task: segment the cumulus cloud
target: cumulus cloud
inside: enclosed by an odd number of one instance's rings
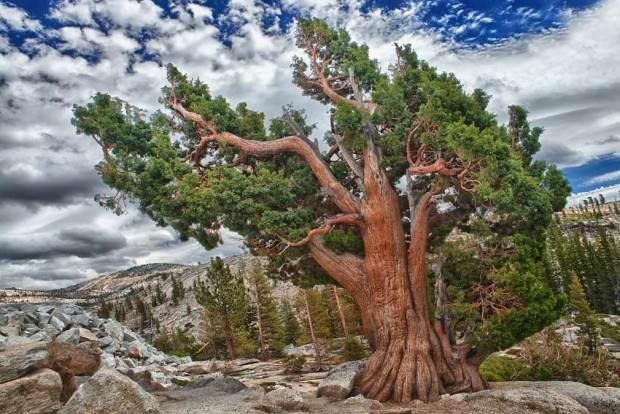
[[[55,25],[48,29],[17,6],[0,4],[0,170],[0,286],[58,287],[138,264],[157,262],[197,263],[215,255],[231,255],[243,251],[241,238],[225,231],[225,245],[208,253],[195,242],[181,242],[172,230],[159,228],[133,208],[120,217],[98,207],[92,200],[93,194],[106,191],[92,167],[100,160],[100,150],[88,137],[76,136],[70,122],[72,104],[84,104],[97,90],[115,95],[149,111],[158,108],[159,89],[165,81],[164,63],[172,62],[191,75],[207,82],[214,94],[221,94],[234,104],[244,100],[270,117],[277,116],[285,104],[306,108],[310,121],[325,129],[328,121],[325,108],[301,94],[291,81],[290,63],[293,55],[299,54],[293,43],[293,25],[281,30],[279,25],[283,11],[316,16],[348,29],[355,40],[367,42],[385,70],[394,59],[393,42],[411,43],[421,56],[441,69],[457,73],[468,90],[481,86],[494,95],[490,107],[503,119],[507,105],[515,103],[528,107],[535,122],[545,127],[541,157],[564,166],[581,164],[607,153],[619,152],[620,120],[620,59],[615,42],[620,34],[620,0],[607,0],[594,10],[572,16],[563,30],[524,38],[481,50],[462,50],[443,33],[429,29],[419,20],[425,2],[412,2],[394,10],[364,9],[361,1],[282,2],[282,9],[253,0],[231,0],[224,13],[216,15],[207,2],[171,2],[168,13],[153,0],[62,0],[55,3],[47,16]],[[458,15],[464,30],[475,30],[491,23],[485,14],[464,15],[456,8],[450,13]],[[8,32],[32,33],[21,46],[13,43]],[[519,11],[527,19],[528,10]]]

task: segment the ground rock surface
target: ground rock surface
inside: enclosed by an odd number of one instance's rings
[[[128,414],[159,414],[159,405],[155,397],[143,390],[139,385],[117,371],[112,369],[102,368],[86,382],[81,385],[58,414],[107,414],[111,413]]]
[[[0,384],[0,413],[5,414],[45,414],[55,412],[62,407],[59,400],[62,389],[62,383],[59,374],[49,369],[44,368],[12,381]]]
[[[365,365],[365,361],[351,361],[339,365],[331,369],[326,376],[320,383],[318,387],[317,394],[318,397],[327,397],[332,400],[341,400],[347,398],[351,393],[355,384],[355,380],[362,371]]]

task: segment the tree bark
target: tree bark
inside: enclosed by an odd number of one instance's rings
[[[230,360],[232,360],[236,359],[236,353],[233,338],[232,330],[228,321],[226,321],[224,327],[226,332],[225,343],[228,355]]]
[[[360,309],[365,332],[373,352],[364,371],[358,380],[358,388],[366,397],[383,401],[409,402],[414,399],[429,401],[437,400],[440,394],[482,390],[486,386],[477,370],[482,356],[468,357],[469,347],[465,344],[456,346],[450,342],[448,320],[435,317],[431,323],[428,304],[426,254],[430,226],[428,217],[434,190],[419,197],[409,196],[411,221],[410,241],[407,246],[398,196],[381,165],[381,156],[373,141],[374,127],[367,123],[363,128],[367,143],[361,165],[350,166],[357,179],[361,179],[362,196],[358,198],[337,181],[329,168],[311,145],[301,137],[293,136],[265,142],[244,139],[228,132],[217,132],[213,125],[196,114],[187,111],[175,101],[171,106],[184,119],[193,121],[207,133],[193,151],[196,158],[202,157],[209,143],[216,141],[232,146],[249,155],[266,156],[282,153],[294,153],[304,159],[323,188],[343,214],[329,218],[321,227],[312,231],[301,241],[287,244],[294,247],[307,245],[312,258],[351,295]],[[338,254],[326,247],[321,238],[336,225],[348,225],[357,227],[364,244],[364,258],[349,254]],[[409,175],[436,174],[458,180],[463,190],[469,191],[463,184],[466,175],[477,164],[452,166],[440,158],[431,164],[414,163],[406,170]],[[319,365],[320,355],[306,295],[305,302],[312,337]],[[356,101],[351,101],[354,106],[372,112],[372,108],[365,105],[360,94],[356,93]],[[326,96],[336,102],[345,98],[331,94],[327,91]],[[363,175],[358,177],[360,167]]]
[[[260,305],[257,297],[256,304],[257,316],[258,334],[260,353],[260,354],[263,358],[265,355],[265,345],[263,331],[263,327],[260,309]]]

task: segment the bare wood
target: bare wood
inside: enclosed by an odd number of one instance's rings
[[[320,227],[310,230],[304,238],[296,242],[291,242],[282,237],[279,238],[289,247],[300,247],[306,245],[313,239],[324,235],[330,232],[335,225],[340,224],[359,226],[364,225],[359,214],[340,214],[326,219]]]
[[[314,329],[313,322],[308,299],[308,294],[306,289],[304,289],[304,297],[307,316],[310,331],[314,349],[315,349],[315,356],[317,364],[317,368],[320,369],[322,364],[321,363],[320,349],[316,335]]]
[[[341,305],[338,292],[336,286],[332,285],[332,290],[335,300],[336,305],[340,320],[343,330],[344,336],[347,337],[349,336],[348,329],[343,309]]]

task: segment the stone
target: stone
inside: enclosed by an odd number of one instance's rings
[[[62,383],[59,374],[49,369],[43,368],[25,376],[6,383],[0,384],[0,412],[4,414],[45,414],[55,412],[61,408],[60,397],[62,389]]]
[[[264,395],[262,402],[263,405],[268,406],[275,406],[290,411],[302,411],[307,409],[307,405],[300,392],[284,387],[282,387],[269,392]]]
[[[41,326],[49,323],[50,317],[50,316],[48,313],[44,312],[37,312],[38,320],[39,325]]]
[[[352,392],[357,377],[362,371],[365,365],[365,361],[351,361],[339,365],[331,369],[325,377],[320,381],[317,393],[317,397],[326,397],[333,401],[347,398]]]
[[[515,382],[494,383],[492,388],[499,390],[514,388],[531,388],[543,390],[545,392],[553,391],[573,399],[588,410],[592,414],[609,414],[620,413],[620,395],[616,394],[594,387],[589,386],[581,383],[568,381],[513,381]]]
[[[100,343],[100,346],[105,347],[113,343],[114,339],[110,336],[105,336],[99,339]]]
[[[130,343],[127,347],[127,352],[130,357],[141,359],[149,357],[150,353],[144,344],[137,340]]]
[[[217,362],[213,361],[196,361],[189,363],[181,364],[176,368],[180,371],[190,374],[197,375],[209,374],[217,370]]]
[[[186,386],[186,388],[195,388],[208,389],[209,391],[233,394],[247,388],[243,383],[236,379],[228,376],[215,374],[208,376],[201,377],[191,380]]]
[[[51,318],[56,318],[62,322],[65,326],[71,324],[71,318],[63,312],[57,309],[54,309],[51,314]]]
[[[67,325],[58,318],[54,316],[52,316],[49,321],[49,324],[59,331],[63,331]]]
[[[123,341],[124,336],[123,327],[119,322],[109,319],[103,324],[103,330],[110,336],[120,343]]]
[[[102,368],[85,383],[81,385],[64,407],[60,410],[59,414],[97,414],[120,413],[145,414],[159,414],[159,405],[156,399],[145,391],[137,384],[125,376],[112,369]]]
[[[139,341],[140,339],[139,335],[127,329],[123,329],[123,341],[128,342]]]
[[[56,370],[56,367],[61,367],[65,370],[74,375],[92,375],[99,369],[101,362],[101,352],[96,346],[86,347],[82,347],[78,345],[54,341],[49,344],[48,350],[49,354],[48,359],[48,363],[51,368]]]
[[[48,346],[46,342],[32,342],[9,347],[0,352],[0,384],[6,382],[13,380],[34,370],[45,366],[48,356]]]
[[[71,320],[72,324],[81,326],[85,328],[89,328],[93,326],[93,321],[91,317],[88,315],[83,313],[81,314],[76,314],[71,316]]]
[[[258,363],[261,361],[255,358],[244,358],[242,359],[236,359],[232,361],[232,364],[235,366],[241,366],[253,364]]]
[[[171,382],[176,385],[180,386],[184,386],[188,385],[191,381],[191,378],[187,377],[178,376],[174,376],[172,377],[171,378]]]
[[[78,328],[73,328],[63,332],[55,338],[55,341],[65,343],[77,345],[80,341],[80,337],[79,333]]]
[[[90,330],[83,328],[76,328],[78,329],[79,337],[79,341],[82,342],[93,342],[97,344],[99,344],[100,343],[97,337]]]
[[[517,387],[504,387],[497,389],[486,390],[470,394],[460,394],[455,399],[466,401],[484,400],[489,399],[506,401],[517,406],[524,406],[544,413],[565,414],[589,414],[588,409],[583,406],[577,401],[570,397],[555,391],[532,387]]]
[[[116,360],[114,356],[110,354],[106,353],[103,353],[101,357],[101,365],[110,368],[115,368],[116,366]]]

